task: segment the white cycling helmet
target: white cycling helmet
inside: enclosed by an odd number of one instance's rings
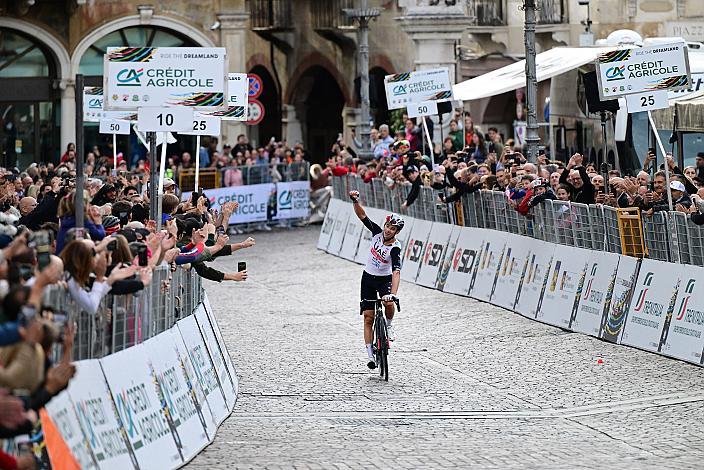
[[[397,233],[400,232],[403,228],[405,224],[404,220],[399,216],[394,214],[391,214],[386,217],[386,219],[385,223],[389,224],[393,226],[397,227]]]

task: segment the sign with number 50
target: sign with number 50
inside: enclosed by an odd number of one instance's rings
[[[130,135],[130,126],[130,122],[127,120],[105,119],[101,119],[100,122],[99,133],[104,134]]]
[[[423,102],[413,103],[407,106],[407,111],[410,118],[425,116],[429,116],[438,114],[436,101],[421,101]]]

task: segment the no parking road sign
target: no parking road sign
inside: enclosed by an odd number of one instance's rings
[[[258,75],[254,74],[248,74],[248,96],[250,99],[254,99],[258,97],[262,93],[263,89],[263,84],[262,80]]]

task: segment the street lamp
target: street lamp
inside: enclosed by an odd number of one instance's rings
[[[579,23],[585,26],[585,32],[580,35],[580,47],[590,46],[594,44],[594,36],[591,30],[592,21],[590,15],[590,0],[578,0],[578,5],[587,7],[587,16],[586,20],[579,21],[581,22]]]
[[[359,26],[357,34],[359,49],[359,60],[358,67],[360,71],[361,124],[361,139],[362,149],[358,153],[359,158],[365,161],[371,160],[372,156],[370,145],[370,133],[371,129],[369,107],[370,109],[369,94],[369,50],[368,39],[369,21],[381,15],[381,8],[368,8],[368,0],[360,0],[360,8],[352,9],[343,9],[344,14],[357,22]]]

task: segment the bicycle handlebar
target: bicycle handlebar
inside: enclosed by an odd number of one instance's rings
[[[401,312],[400,301],[398,297],[397,296],[394,300],[394,302],[398,310],[398,312]],[[383,302],[383,299],[377,298],[379,299],[363,299],[363,301],[368,302],[372,302],[376,303]]]

